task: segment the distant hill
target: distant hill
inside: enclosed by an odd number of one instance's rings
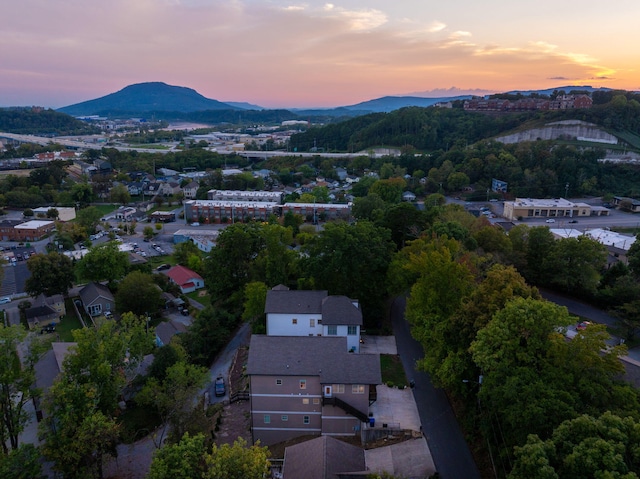
[[[186,113],[209,110],[235,110],[239,108],[203,96],[190,88],[168,85],[162,82],[147,82],[128,86],[117,92],[92,100],[60,108],[58,111],[76,116],[95,115],[101,115],[107,112],[131,112],[136,115],[147,112],[168,111]]]
[[[14,107],[12,108],[0,108],[0,131],[18,134],[35,134],[45,136],[78,135],[98,133],[98,129],[69,115],[49,109],[41,109],[29,107]]]
[[[341,107],[346,109],[373,112],[390,112],[401,108],[414,106],[421,107],[428,107],[440,102],[445,102],[457,100],[462,100],[471,98],[470,94],[461,96],[438,98],[428,98],[412,96],[387,96],[363,102],[353,105]]]
[[[228,105],[239,109],[252,110],[264,110],[267,108],[257,105],[246,102],[237,102],[225,101],[227,102],[223,102]]]

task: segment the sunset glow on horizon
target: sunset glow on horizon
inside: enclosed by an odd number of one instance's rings
[[[640,15],[640,1],[620,0],[610,5],[588,0],[517,2],[502,0],[436,2],[425,0],[344,0],[340,2],[280,0],[55,0],[21,0],[3,5],[3,27],[0,31],[0,106],[37,105],[56,108],[104,96],[131,84],[155,81],[192,88],[207,97],[221,101],[243,101],[270,108],[345,106],[388,95],[447,96],[551,88],[566,85],[585,85],[640,91],[640,54],[635,47],[640,39],[636,22]]]

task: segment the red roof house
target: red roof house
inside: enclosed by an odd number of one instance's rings
[[[171,281],[179,286],[182,293],[185,294],[199,289],[204,288],[204,280],[200,275],[186,267],[180,265],[176,265],[165,272]]]

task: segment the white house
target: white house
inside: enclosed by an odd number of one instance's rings
[[[280,285],[268,291],[265,305],[266,323],[266,331],[268,336],[337,336],[347,338],[347,350],[358,354],[360,343],[360,331],[363,319],[358,302],[345,296],[329,296],[327,291],[290,290],[284,286]]]

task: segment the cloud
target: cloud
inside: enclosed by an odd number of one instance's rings
[[[0,76],[1,91],[27,94],[36,90],[53,92],[51,107],[94,98],[120,89],[129,84],[147,81],[161,81],[193,88],[210,98],[245,101],[271,106],[328,106],[354,103],[400,91],[445,91],[441,85],[461,84],[460,91],[494,92],[515,87],[545,88],[552,79],[547,76],[582,79],[615,77],[616,70],[602,66],[588,55],[563,51],[559,46],[543,41],[527,43],[486,43],[478,39],[476,32],[433,18],[394,19],[388,11],[372,8],[345,8],[338,4],[291,0],[265,2],[244,0],[145,0],[75,1],[23,0],[5,5],[2,15],[13,19],[0,29],[0,66],[13,74]]]
[[[431,33],[436,33],[441,31],[445,29],[447,26],[446,24],[439,21],[434,21],[428,26],[427,31]]]
[[[572,78],[570,78],[562,76],[557,76],[553,77],[549,77],[546,79],[553,80],[557,80],[564,81],[575,80]]]

